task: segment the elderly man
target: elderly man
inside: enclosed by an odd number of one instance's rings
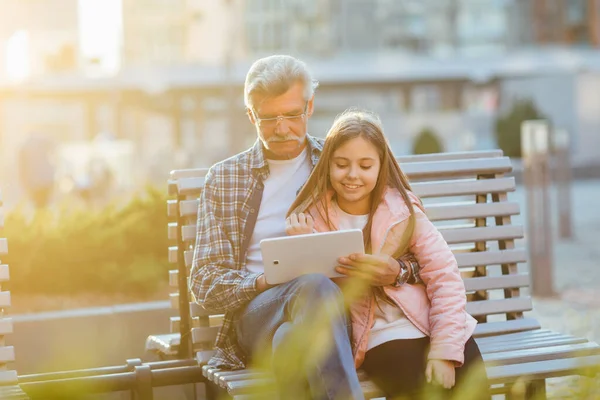
[[[214,165],[207,174],[203,193],[200,200],[197,238],[190,284],[195,300],[207,310],[225,314],[225,319],[216,343],[217,352],[209,363],[222,368],[241,369],[259,352],[269,355],[282,398],[290,398],[291,393],[306,389],[312,398],[363,399],[354,365],[346,315],[339,287],[329,279],[320,275],[306,275],[277,286],[268,285],[263,274],[263,266],[259,244],[262,239],[285,236],[285,216],[299,188],[304,184],[321,153],[323,141],[307,134],[307,123],[314,111],[314,92],[317,85],[304,63],[290,56],[276,55],[257,60],[251,67],[246,78],[244,92],[248,118],[256,129],[259,138],[250,149]],[[325,332],[326,340],[320,335],[321,343],[328,343],[316,359],[307,359],[301,354],[291,354],[284,344],[302,327],[310,323],[316,311],[329,303],[326,325],[319,332]],[[390,259],[389,266],[400,277],[410,276],[417,264],[411,256],[401,260]],[[300,360],[296,366],[301,375],[284,378],[281,366],[291,358]],[[306,349],[315,338],[305,337]]]

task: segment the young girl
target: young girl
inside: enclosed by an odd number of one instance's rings
[[[374,114],[362,111],[347,111],[338,117],[327,135],[320,160],[290,209],[286,223],[288,235],[356,228],[364,230],[366,255],[354,254],[340,259],[339,272],[367,284],[371,288],[351,303],[350,310],[352,325],[352,342],[356,368],[362,367],[389,397],[413,395],[440,385],[446,394],[467,393],[469,398],[489,398],[489,388],[480,352],[472,336],[477,321],[466,312],[466,291],[453,253],[438,231],[428,219],[419,198],[412,193],[410,185],[395,159],[384,135],[380,121]],[[407,251],[413,253],[421,267],[420,276],[424,284],[401,284],[399,263],[395,260]],[[468,384],[460,387],[469,371]]]

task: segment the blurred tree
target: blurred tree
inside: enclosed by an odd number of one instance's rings
[[[413,154],[423,154],[438,153],[443,152],[443,147],[435,132],[429,128],[423,128],[417,136],[413,144]]]
[[[547,119],[537,108],[531,99],[517,101],[510,110],[505,114],[499,117],[496,121],[495,128],[495,132],[497,144],[503,151],[506,156],[521,158],[521,126],[522,122],[528,120]]]

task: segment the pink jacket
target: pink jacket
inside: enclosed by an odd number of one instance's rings
[[[466,293],[456,260],[448,245],[439,232],[428,219],[417,197],[410,193],[414,207],[416,219],[415,228],[408,249],[418,261],[421,267],[420,276],[425,284],[412,285],[406,284],[398,288],[389,286],[384,289],[389,298],[401,309],[409,320],[426,335],[430,337],[431,343],[428,359],[453,360],[459,367],[464,361],[464,345],[473,332],[477,323],[475,319],[466,312]],[[398,191],[389,188],[384,195],[384,199],[374,214],[371,233],[371,246],[374,254],[385,254],[392,255],[399,248],[403,232],[406,226],[403,222],[408,221],[409,209]],[[352,325],[352,345],[356,368],[360,367],[366,354],[370,330],[374,323],[375,299],[371,290],[352,305],[350,310]],[[322,232],[331,230],[314,206],[309,212],[315,220],[315,229]],[[332,192],[327,197],[328,212],[333,228],[337,229],[338,217],[331,205]]]

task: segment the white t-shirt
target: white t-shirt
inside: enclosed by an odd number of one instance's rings
[[[411,339],[425,337],[426,335],[417,328],[407,318],[401,309],[381,299],[377,299],[374,318],[374,324],[370,332],[367,350],[371,349],[386,342],[398,339]],[[339,216],[339,230],[358,229],[363,229],[368,221],[368,215],[354,215],[346,213],[340,208],[336,202],[332,202]]]
[[[308,154],[307,147],[303,152],[294,159],[284,160],[267,160],[270,172],[268,177],[264,182],[264,188],[256,223],[248,248],[246,269],[251,272],[260,273],[264,272],[262,256],[260,249],[260,241],[264,239],[286,236],[285,227],[286,214],[296,197],[297,192],[306,181],[311,171],[311,164]]]

